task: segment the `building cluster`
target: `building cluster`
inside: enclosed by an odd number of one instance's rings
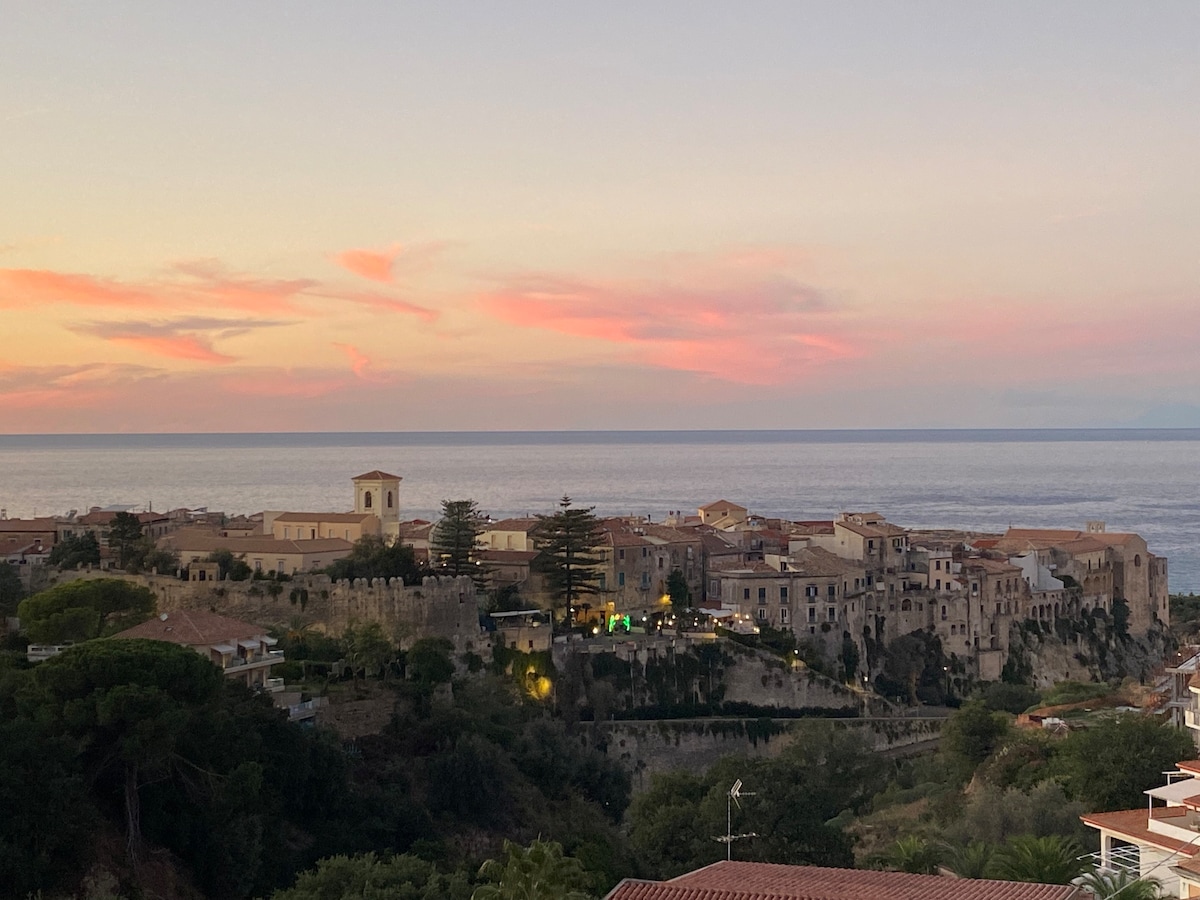
[[[1129,632],[1140,635],[1168,617],[1167,560],[1152,553],[1138,534],[1109,532],[1103,522],[1088,522],[1083,529],[1009,529],[1003,534],[913,530],[889,522],[878,513],[845,512],[828,521],[764,518],[733,502],[722,500],[700,507],[694,515],[672,510],[660,523],[641,516],[600,519],[595,592],[581,598],[572,613],[576,621],[628,616],[635,621],[661,621],[670,611],[669,582],[686,583],[692,605],[726,620],[732,627],[785,629],[821,644],[832,654],[850,640],[865,660],[869,643],[884,643],[919,629],[937,634],[948,654],[955,654],[984,679],[997,679],[1007,658],[1011,624],[1028,619],[1047,624],[1098,609],[1110,614],[1118,601],[1127,606]],[[370,536],[411,545],[419,557],[429,560],[433,522],[400,519],[400,477],[377,470],[354,477],[352,512],[270,511],[233,521],[201,510],[138,514],[149,532],[178,555],[193,581],[218,577],[210,554],[225,549],[258,572],[292,574],[318,570],[349,554],[357,540]],[[484,522],[475,558],[492,589],[511,587],[532,605],[549,606],[550,596],[536,566],[535,516]],[[30,520],[0,519],[0,558],[21,564],[39,561],[65,536],[94,530],[102,541],[114,511],[93,510],[84,515]]]

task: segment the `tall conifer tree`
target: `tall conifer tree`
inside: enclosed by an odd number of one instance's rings
[[[571,618],[571,608],[579,604],[583,597],[599,594],[599,567],[602,562],[600,551],[602,536],[600,522],[593,514],[594,507],[573,508],[571,498],[564,495],[559,504],[559,510],[551,516],[539,515],[532,536],[540,554],[536,561],[539,570],[543,573],[554,596],[555,609],[562,607],[565,611],[564,619],[569,623]]]
[[[475,555],[483,527],[484,517],[474,499],[442,501],[442,517],[433,530],[431,537],[432,562],[437,572],[455,577],[466,574],[472,577],[478,588],[483,582],[483,575],[476,563]]]

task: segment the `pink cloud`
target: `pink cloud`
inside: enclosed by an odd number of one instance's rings
[[[123,343],[156,355],[177,359],[218,364],[226,364],[234,362],[237,358],[216,352],[205,340],[193,335],[167,336],[118,335],[109,339],[115,342]]]
[[[50,303],[65,303],[87,306],[116,307],[156,307],[162,304],[163,298],[153,291],[140,286],[129,286],[114,280],[97,278],[87,275],[63,273],[44,270],[12,269],[0,269],[0,306],[11,308],[34,307]]]
[[[292,324],[281,320],[230,319],[203,317],[182,317],[157,321],[113,321],[82,323],[67,327],[76,333],[132,346],[155,355],[176,359],[227,365],[237,358],[218,352],[213,347],[213,342],[238,336],[254,331]]]
[[[340,266],[350,272],[364,278],[382,283],[391,283],[393,279],[392,269],[396,259],[403,250],[402,244],[394,244],[382,250],[358,249],[350,249],[334,255],[332,260]]]
[[[414,316],[427,323],[433,323],[441,317],[439,311],[387,295],[373,292],[331,291],[320,291],[320,296],[356,304],[378,313],[394,313]]]
[[[858,356],[862,352],[848,335],[843,311],[832,308],[824,293],[786,277],[755,271],[747,264],[752,277],[722,269],[721,284],[651,284],[592,283],[542,276],[528,277],[477,298],[483,312],[515,326],[542,329],[613,345],[641,364],[692,372],[739,383],[780,384],[800,380],[825,364]]]

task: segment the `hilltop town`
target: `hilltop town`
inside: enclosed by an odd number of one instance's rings
[[[687,606],[732,630],[770,629],[789,632],[831,660],[851,661],[856,678],[870,678],[879,649],[914,631],[936,636],[958,672],[980,681],[999,681],[1010,660],[1015,625],[1035,622],[1047,628],[1101,611],[1132,637],[1144,638],[1169,624],[1167,559],[1153,553],[1138,534],[1108,531],[1104,522],[1091,521],[1076,529],[1010,528],[1001,535],[912,529],[890,522],[878,512],[843,512],[830,521],[767,519],[734,502],[720,500],[700,506],[694,515],[672,510],[657,522],[641,517],[598,518],[593,551],[594,587],[570,613],[571,626],[629,621],[637,631],[661,631],[681,608],[669,582],[686,585]],[[143,534],[179,564],[169,575],[181,574],[195,589],[211,590],[220,574],[212,556],[222,550],[243,561],[254,575],[293,578],[320,571],[351,554],[356,542],[368,537],[412,547],[415,559],[437,575],[439,561],[430,546],[436,523],[402,517],[400,477],[377,470],[352,478],[352,509],[345,511],[269,511],[232,518],[205,510],[135,513]],[[537,565],[536,517],[479,520],[471,554],[478,589],[520,599],[520,608],[553,610],[555,594]],[[86,513],[27,520],[0,518],[0,559],[13,563],[29,582],[57,545],[90,532],[98,537],[101,571],[116,565],[117,557],[109,541],[114,510],[91,509]],[[525,649],[545,649],[548,629]],[[188,592],[172,588],[170,596],[183,599]],[[465,635],[447,634],[460,647]]]

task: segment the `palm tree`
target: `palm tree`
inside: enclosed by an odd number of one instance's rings
[[[1126,869],[1104,871],[1098,870],[1086,874],[1078,884],[1101,900],[1158,900],[1170,896],[1165,893],[1159,880],[1152,877],[1139,877]]]
[[[989,874],[1001,880],[1059,884],[1067,884],[1085,872],[1086,866],[1080,859],[1080,847],[1075,840],[1053,835],[1041,837],[1027,834],[1013,837],[995,853]]]
[[[592,900],[592,895],[583,890],[589,879],[579,860],[564,856],[561,844],[538,839],[527,848],[507,840],[503,844],[504,860],[492,859],[484,862],[478,874],[492,882],[478,886],[472,894],[471,900]]]
[[[994,852],[992,846],[982,841],[970,841],[965,847],[951,848],[947,865],[952,872],[961,878],[981,879],[987,877]]]
[[[882,862],[890,869],[897,871],[918,874],[936,874],[942,852],[940,847],[917,835],[910,835],[899,839],[882,855]]]

